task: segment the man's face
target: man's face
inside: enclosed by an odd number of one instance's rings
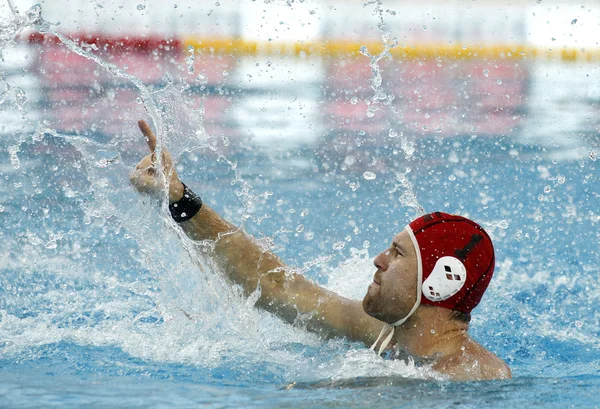
[[[407,231],[404,230],[393,238],[391,246],[374,259],[374,263],[377,268],[373,281],[369,286],[368,291],[363,300],[363,308],[366,313],[373,317],[390,324],[404,318],[410,311],[416,301],[417,279],[417,258],[415,249]]]

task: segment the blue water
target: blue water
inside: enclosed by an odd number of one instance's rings
[[[0,407],[358,407],[447,408],[502,407],[581,408],[600,407],[600,332],[598,254],[600,215],[599,161],[600,147],[597,88],[597,67],[559,66],[529,63],[510,72],[517,102],[495,132],[465,125],[438,132],[406,117],[418,101],[407,92],[396,102],[403,117],[383,106],[375,118],[366,119],[366,107],[331,115],[338,102],[351,109],[350,94],[367,95],[372,91],[363,80],[335,82],[333,67],[321,82],[278,88],[243,87],[234,80],[179,90],[163,81],[152,83],[166,122],[175,129],[165,140],[179,161],[179,175],[216,210],[271,245],[285,261],[327,287],[360,299],[375,272],[370,261],[416,213],[415,206],[467,215],[488,227],[497,251],[496,275],[480,306],[474,311],[471,335],[512,367],[514,378],[508,381],[452,383],[410,363],[381,361],[362,346],[342,340],[324,341],[302,330],[301,320],[294,328],[255,308],[226,282],[208,258],[199,255],[171,223],[163,206],[132,192],[127,175],[146,150],[134,122],[145,115],[132,86],[74,67],[72,81],[56,85],[38,61],[27,74],[6,70],[8,83],[23,78],[38,85],[26,89],[30,100],[20,107],[13,99],[1,106],[5,125],[0,154],[2,240],[0,248]],[[289,129],[283,120],[271,126],[282,138],[259,143],[235,113],[257,103],[284,112],[295,98],[314,103],[322,113]],[[435,114],[451,122],[494,122],[501,111],[480,103],[492,88],[476,93],[483,78],[464,84],[456,69],[440,77],[450,90],[470,91],[470,101],[438,103]],[[388,88],[424,81],[421,74],[396,61],[387,70],[404,75]],[[466,62],[457,69],[480,71],[488,63]],[[205,102],[204,123],[192,107],[199,101]],[[18,145],[18,164],[8,151]],[[390,138],[389,127],[404,133]],[[316,138],[304,126],[320,129]],[[210,103],[227,107],[209,111]],[[8,117],[18,125],[10,129]]]

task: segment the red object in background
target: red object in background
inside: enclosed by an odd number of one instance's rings
[[[353,58],[325,59],[326,71],[323,82],[322,118],[325,129],[346,134],[349,142],[355,144],[358,130],[370,135],[360,144],[374,146],[389,142],[387,135],[390,128],[406,131],[421,136],[434,135],[438,137],[471,134],[505,135],[513,133],[523,121],[518,111],[525,103],[529,75],[526,64],[499,60],[383,60],[379,62],[382,78],[381,91],[394,96],[393,108],[377,100],[378,109],[370,119],[367,115],[367,101],[371,101],[376,92],[372,89],[372,74],[368,59],[359,56]],[[39,53],[34,68],[41,81],[47,104],[47,115],[54,116],[63,131],[78,131],[92,128],[107,134],[119,133],[131,115],[143,114],[143,106],[136,103],[137,92],[127,80],[112,76],[93,61],[68,50],[55,36],[32,34],[28,39],[30,43],[39,45]],[[79,45],[91,48],[91,52],[151,86],[161,86],[167,73],[176,83],[180,78],[190,85],[198,87],[197,101],[203,103],[206,132],[235,139],[239,133],[231,121],[229,107],[236,103],[235,99],[245,97],[214,91],[236,85],[231,82],[239,61],[235,56],[218,55],[197,51],[194,60],[194,70],[190,74],[185,59],[187,55],[180,40],[144,37],[107,38],[100,35],[83,34],[70,37]]]
[[[123,37],[119,38],[111,37],[106,37],[100,34],[80,34],[68,37],[79,44],[95,45],[100,51],[119,52],[126,50],[140,52],[151,52],[158,50],[169,52],[179,53],[182,46],[182,41],[176,38],[170,39],[165,39],[161,37]],[[38,33],[32,33],[28,39],[29,43],[48,45],[62,45],[61,41],[54,35],[45,35]]]
[[[83,34],[68,37],[83,48],[87,48],[96,55],[126,72],[137,77],[145,82],[157,82],[164,76],[166,65],[172,57],[178,57],[181,53],[181,41],[177,39],[147,38],[111,38],[88,34]],[[56,36],[34,33],[29,36],[28,41],[33,44],[40,44],[43,48],[38,57],[37,68],[42,77],[51,86],[72,85],[87,85],[91,84],[91,79],[106,81],[110,76],[93,61],[68,50]]]
[[[77,132],[89,129],[109,135],[121,133],[134,120],[144,115],[143,106],[135,102],[139,95],[128,80],[113,76],[93,61],[70,51],[56,36],[36,34],[28,36],[29,43],[40,47],[33,68],[42,85],[47,116],[54,118],[61,131]],[[109,38],[101,35],[81,34],[68,36],[80,46],[150,86],[162,83],[168,73],[174,78],[185,78],[190,85],[206,85],[210,87],[222,85],[227,73],[235,69],[236,61],[233,56],[195,55],[194,73],[188,73],[181,41],[177,39],[147,38]],[[228,108],[231,103],[231,97],[216,95],[199,95],[197,100],[205,105],[205,124],[207,131],[235,138],[235,130],[230,131],[226,125]]]

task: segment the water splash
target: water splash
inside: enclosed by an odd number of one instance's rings
[[[377,176],[374,172],[366,171],[363,174],[363,178],[368,181],[375,180]]]
[[[367,116],[372,118],[379,109],[378,104],[391,105],[395,97],[393,94],[386,94],[382,88],[383,79],[379,65],[379,61],[385,58],[392,59],[392,56],[389,51],[398,45],[398,41],[395,37],[390,41],[391,33],[388,31],[383,19],[383,13],[380,0],[373,0],[364,2],[364,7],[375,4],[375,10],[379,18],[378,28],[382,31],[382,39],[383,51],[376,55],[371,55],[366,46],[360,47],[360,53],[369,58],[369,64],[373,76],[371,80],[371,87],[375,94],[367,102]]]
[[[188,74],[194,74],[195,51],[195,50],[193,46],[188,46],[188,55],[185,60],[187,66]]]
[[[161,162],[162,158],[161,152],[166,132],[163,122],[163,118],[152,95],[151,90],[138,78],[127,73],[115,65],[107,62],[94,54],[85,50],[74,41],[66,37],[53,29],[51,24],[42,18],[42,6],[38,4],[31,7],[26,13],[26,23],[22,28],[29,25],[41,34],[50,34],[55,36],[71,51],[85,58],[93,61],[107,71],[113,76],[117,78],[122,78],[132,83],[138,90],[147,112],[151,118],[157,132],[157,145],[156,149],[157,165],[157,169],[162,170]]]
[[[424,207],[419,203],[415,193],[414,192],[412,184],[406,175],[412,170],[408,167],[405,173],[396,172],[396,179],[398,183],[390,191],[390,193],[394,193],[401,188],[404,190],[399,198],[400,203],[405,206],[412,208],[416,211],[416,215],[419,216],[426,214]]]
[[[21,16],[11,0],[7,0],[12,13],[9,17],[8,21],[3,21],[3,23],[0,27],[0,57],[2,52],[8,44],[13,42],[17,35],[24,29],[32,24],[32,21],[28,19],[29,15]]]
[[[405,155],[406,160],[411,160],[416,150],[414,141],[408,139],[408,137],[405,137],[403,133],[401,135],[401,142],[400,146]]]
[[[0,345],[1,355],[26,353],[30,348],[66,341],[80,345],[117,347],[131,355],[152,361],[187,363],[231,371],[242,361],[251,368],[261,367],[266,359],[270,366],[282,366],[290,376],[311,376],[314,363],[303,358],[301,352],[292,353],[284,346],[296,342],[308,346],[322,346],[316,336],[280,323],[279,319],[253,308],[260,289],[248,298],[243,297],[239,290],[230,286],[210,259],[196,256],[207,250],[182,235],[169,218],[156,217],[156,209],[146,204],[147,198],[133,196],[126,177],[130,170],[120,152],[125,152],[119,141],[113,144],[102,144],[85,137],[59,134],[46,127],[40,127],[31,140],[40,141],[47,135],[66,142],[80,154],[78,167],[85,169],[89,187],[77,190],[63,180],[60,191],[84,213],[74,221],[89,227],[76,228],[74,234],[80,239],[70,239],[61,232],[26,232],[27,248],[18,253],[14,248],[7,250],[11,254],[21,254],[26,258],[15,264],[41,275],[44,283],[57,283],[58,289],[29,298],[36,316],[28,318],[3,307],[20,304],[18,293],[0,305],[0,338],[10,341]],[[93,48],[82,46],[54,31],[53,26],[42,19],[40,6],[35,6],[27,14],[27,23],[40,32],[56,35],[69,50],[98,64],[114,77],[125,79],[137,87],[142,102],[153,118],[159,136],[182,135],[189,145],[176,144],[183,150],[195,149],[205,141],[203,133],[188,135],[177,127],[187,120],[188,111],[176,103],[181,93],[170,80],[162,90],[152,91],[138,79],[93,54]],[[87,270],[93,264],[97,250],[88,244],[82,244],[92,233],[104,238],[108,231],[126,229],[124,245],[130,240],[132,264],[126,275],[105,267],[90,275]],[[240,184],[245,213],[242,220],[260,220],[252,214],[252,203],[271,194],[254,195],[234,164],[214,146],[209,146],[233,170],[233,184]],[[27,144],[27,137],[9,150],[14,169],[22,169],[18,154],[23,144]],[[322,353],[327,354],[339,347],[339,342],[325,347]],[[85,284],[82,288],[74,288],[71,279]],[[122,255],[119,268],[126,264],[127,256]],[[23,274],[23,280],[33,280],[32,274]],[[39,305],[49,305],[49,311],[40,311]],[[67,260],[62,260],[53,253],[58,250]],[[36,265],[26,260],[44,260],[42,264]],[[23,93],[19,106],[24,107],[26,99]],[[273,246],[265,237],[266,248]],[[64,251],[70,245],[73,251]]]

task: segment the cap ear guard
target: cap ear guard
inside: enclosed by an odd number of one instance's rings
[[[466,282],[467,272],[465,267],[461,260],[455,257],[449,256],[445,256],[438,259],[429,277],[423,282],[422,289],[423,294],[429,301],[438,302],[448,299],[460,291]]]

